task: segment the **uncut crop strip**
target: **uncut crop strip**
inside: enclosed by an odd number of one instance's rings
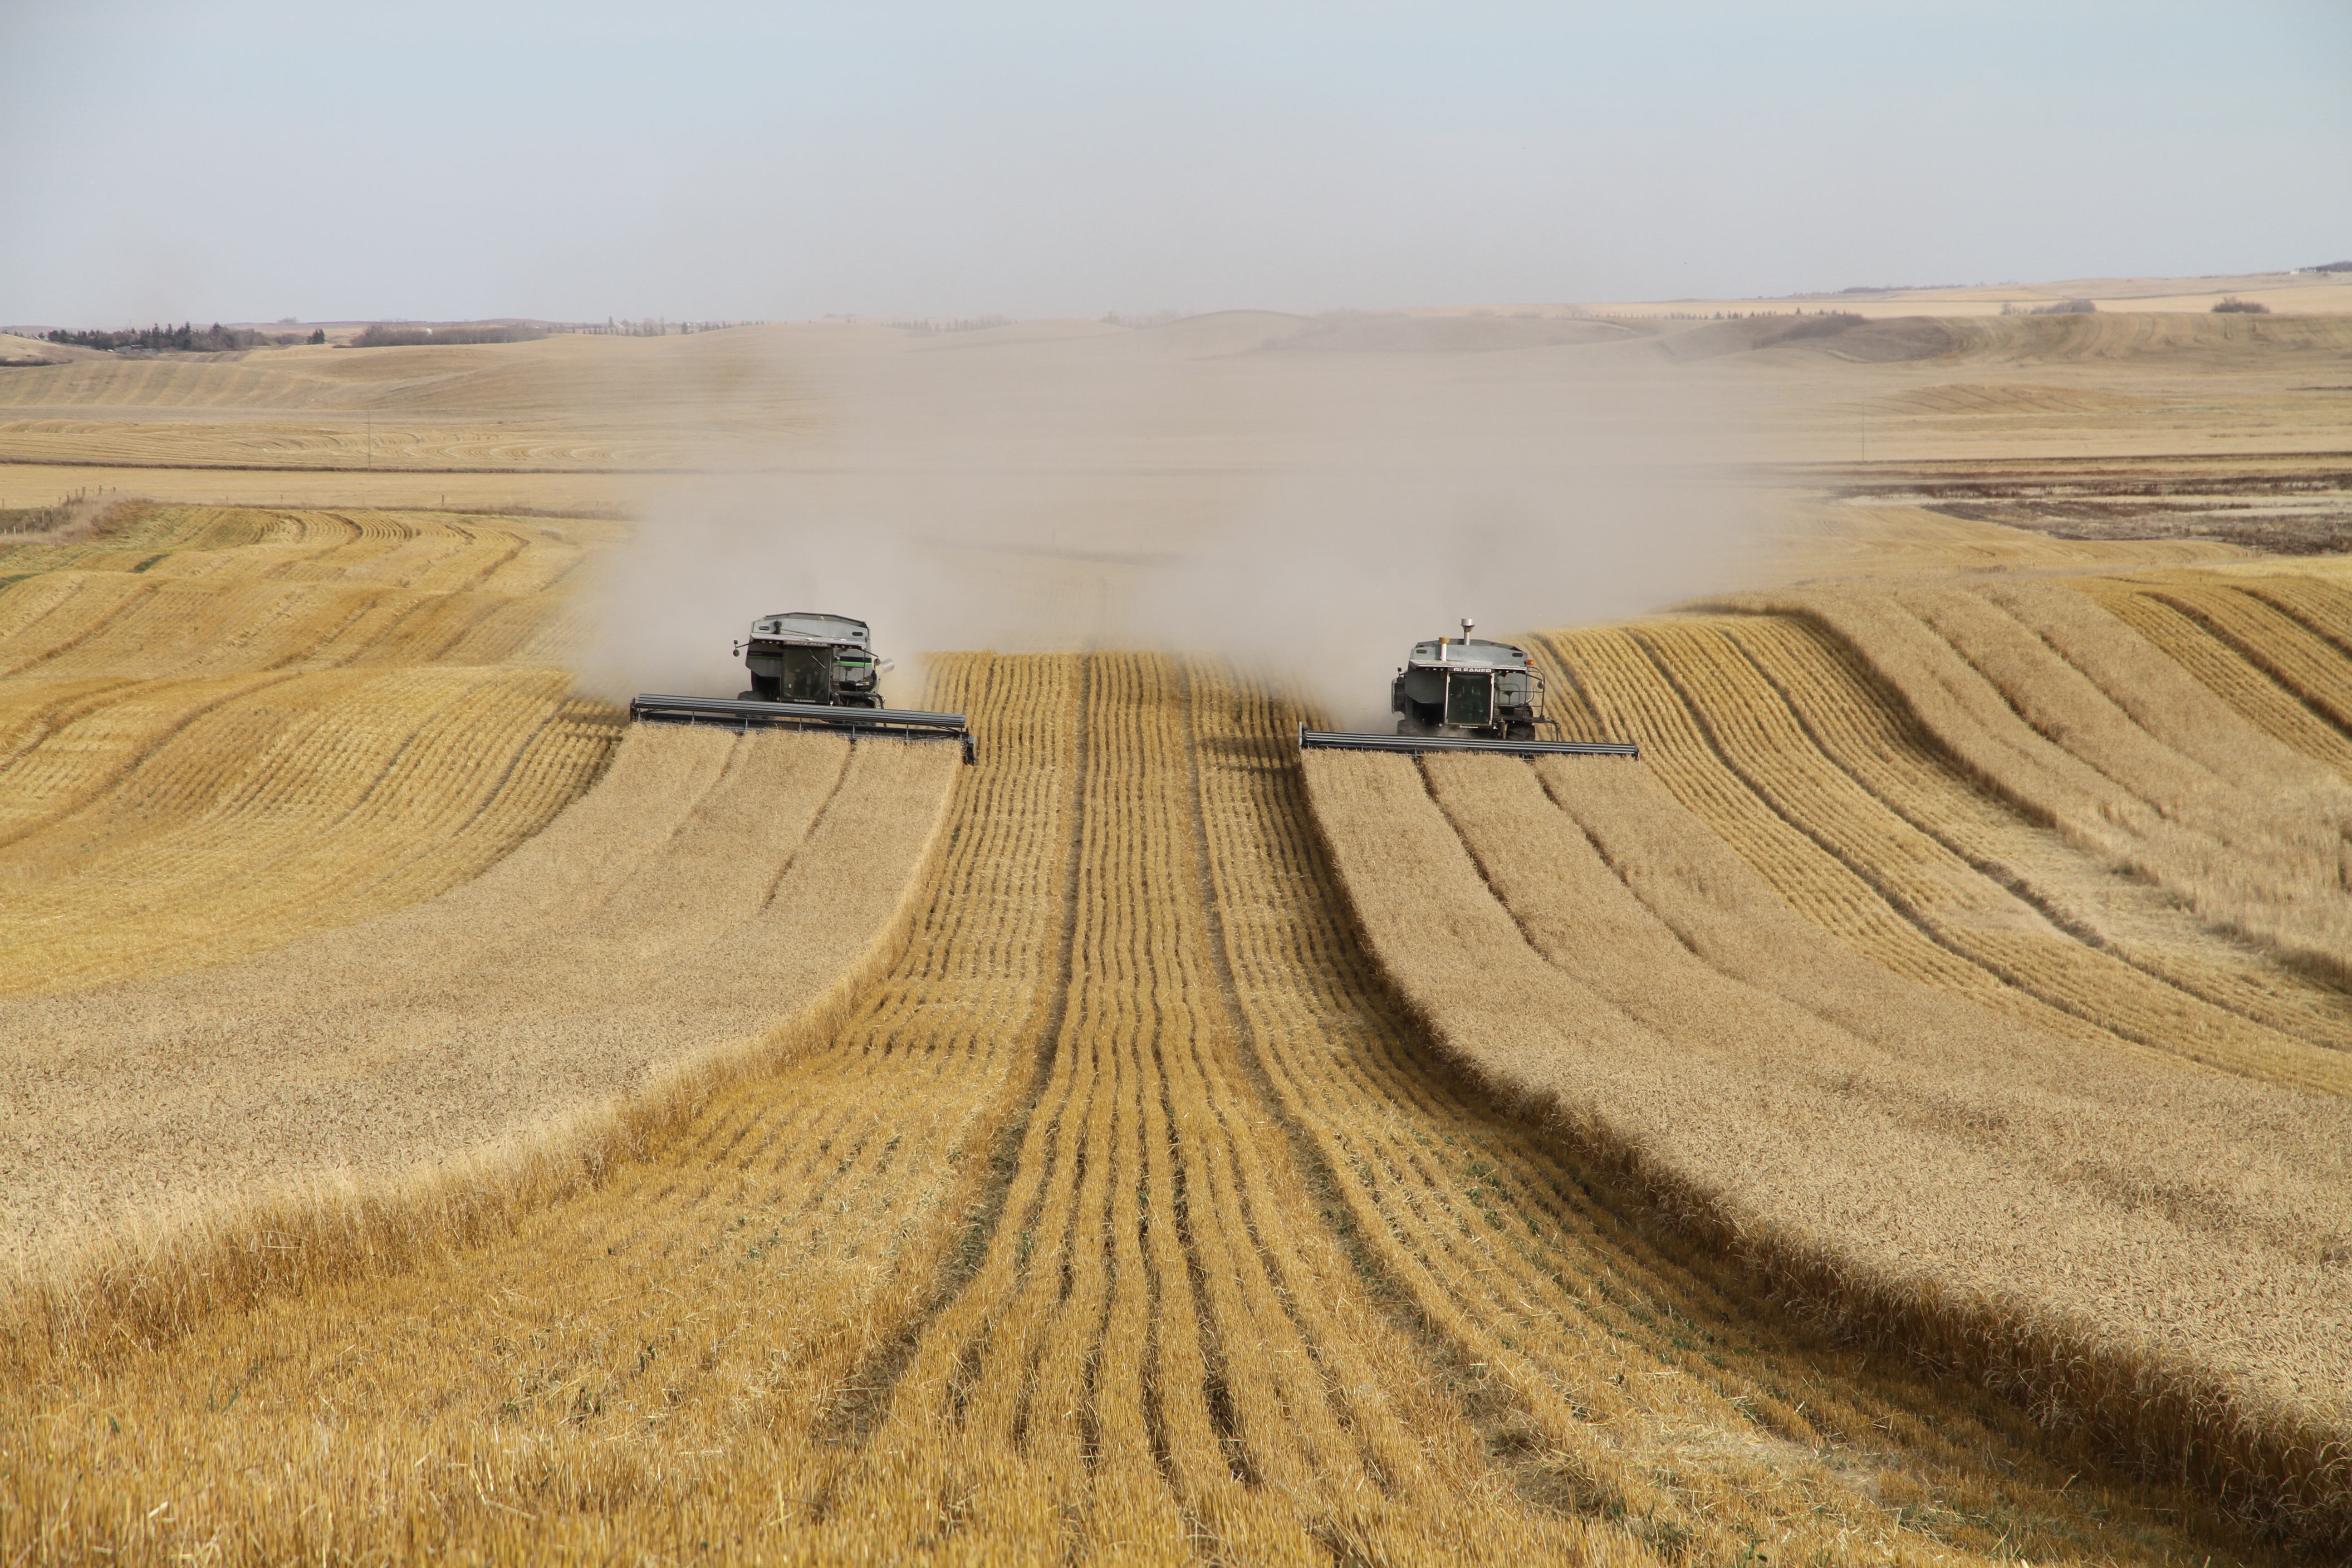
[[[2218,773],[2133,717],[2129,681],[2111,694],[2058,653],[2065,630],[2040,637],[1987,595],[1909,588],[1890,595],[1834,589],[1734,596],[1733,607],[1813,616],[1863,655],[1955,757],[1989,787],[2056,826],[2079,847],[2171,890],[2216,928],[2272,950],[2284,963],[2339,982],[2352,944],[2352,905],[2335,867],[2342,831],[2352,825],[2352,797],[2295,784],[2284,794],[2232,786]],[[2260,751],[2267,739],[2215,702],[2209,713]],[[2153,649],[2135,643],[2131,658],[2158,679],[2178,677]],[[2076,657],[2092,658],[2096,638],[2076,647]]]
[[[437,893],[489,866],[595,780],[618,735],[610,716],[567,700],[568,675],[507,662],[562,638],[553,594],[583,552],[537,526],[421,514],[143,507],[63,569],[0,588],[0,643],[12,673],[0,678],[0,869],[13,894],[0,910],[0,994],[58,990],[228,960]]]
[[[2079,920],[2063,931],[2041,924],[2040,913],[2057,913],[2055,899],[2035,891],[2032,870],[2004,863],[2006,845],[1985,826],[1990,805],[1902,726],[1852,668],[1842,668],[1828,638],[1795,622],[1763,619],[1659,628],[1647,634],[1665,667],[1684,672],[1691,691],[1705,690],[1708,713],[1738,713],[1758,743],[1726,754],[1790,816],[1805,822],[1843,861],[1859,867],[1944,945],[2069,1013],[2125,1037],[2230,1069],[2352,1093],[2352,1027],[2330,992],[2277,970],[2264,986],[2189,959],[2125,943],[2083,944]],[[1842,772],[1857,792],[1832,806],[1786,792],[1790,781],[1825,763]],[[2031,907],[2011,903],[2011,892],[2032,899]]]
[[[2109,622],[2047,608],[2048,592],[2031,587],[1920,595],[1919,615],[1994,683],[2019,714],[2103,776],[2087,798],[2061,803],[2053,816],[2082,842],[2114,844],[2126,862],[2182,897],[2214,925],[2275,951],[2284,961],[2340,983],[2352,974],[2352,888],[2337,873],[2352,823],[2352,788],[2273,742],[2133,637]],[[2161,685],[2168,700],[2149,700]]]
[[[432,905],[327,931],[246,963],[98,994],[0,1004],[0,1036],[11,1040],[7,1139],[26,1152],[0,1190],[0,1246],[50,1272],[97,1221],[134,1219],[160,1204],[228,1228],[226,1247],[286,1205],[282,1195],[341,1170],[394,1194],[394,1211],[564,1180],[563,1166],[675,1111],[694,1086],[766,1064],[830,1026],[903,934],[901,895],[923,866],[960,759],[953,747],[657,728],[635,731],[605,784],[509,860]],[[481,1176],[403,1198],[398,1186],[425,1166],[463,1172],[478,1162]]]
[[[73,681],[17,682],[6,687],[8,696],[28,709],[27,731],[0,773],[6,792],[0,799],[0,843],[11,842],[63,818],[97,798],[177,733],[223,705],[265,690],[288,678],[272,672],[145,683],[95,676]]]
[[[1863,873],[1827,851],[1800,826],[1781,815],[1722,761],[1702,726],[1629,633],[1612,630],[1538,635],[1533,640],[1555,679],[1580,684],[1617,732],[1640,737],[1644,764],[1686,806],[1724,837],[1789,903],[1867,956],[1901,974],[2000,1009],[2055,1033],[2114,1042],[2114,1036],[2011,985],[1940,944],[1889,903]]]
[[[2334,642],[2315,632],[2305,621],[2255,595],[2239,591],[2233,584],[2168,584],[2157,592],[2163,600],[2207,626],[2243,658],[2270,676],[2339,734],[2352,735],[2352,662]]]
[[[992,740],[978,769],[960,770],[951,836],[903,957],[833,1041],[728,1094],[591,1194],[520,1220],[511,1235],[399,1274],[187,1324],[173,1342],[54,1376],[4,1440],[37,1461],[0,1473],[0,1543],[162,1554],[201,1541],[220,1562],[284,1560],[334,1550],[515,1560],[610,1552],[982,1560],[1066,1553],[1133,1560],[1684,1561],[1763,1554],[1832,1562],[2250,1559],[2042,1450],[2030,1425],[1989,1399],[1790,1331],[1716,1258],[1611,1202],[1597,1174],[1461,1085],[1381,1000],[1312,839],[1290,744],[1298,712],[1208,668],[1100,656],[941,660],[940,702],[971,710]]]
[[[0,994],[52,992],[243,957],[328,925],[349,923],[441,892],[495,863],[593,783],[616,741],[609,714],[569,701],[558,672],[436,670],[429,681],[404,671],[356,679],[310,676],[269,692],[270,721],[246,723],[247,703],[229,703],[147,757],[105,800],[0,848],[0,869],[26,884],[0,916]],[[375,721],[354,726],[355,710]]]
[[[1439,785],[1442,814],[1400,759],[1318,753],[1307,759],[1316,811],[1376,953],[1451,1051],[1507,1092],[1550,1104],[1579,1133],[1647,1174],[1663,1202],[1807,1298],[1843,1302],[1895,1343],[1931,1346],[2060,1410],[2097,1415],[2097,1435],[2126,1454],[2147,1454],[2326,1542],[2343,1531],[2341,1343],[2317,1319],[2352,1314],[2352,1301],[2308,1247],[2302,1226],[2341,1226],[2347,1110],[2340,1102],[2006,1031],[1972,1008],[1939,1021],[1941,998],[1924,997],[1822,1032],[1818,985],[1798,983],[1794,1012],[1749,989],[1693,975],[1685,936],[1629,910],[1608,872],[1570,869],[1591,850],[1573,828],[1544,840],[1544,807],[1526,769],[1455,758],[1431,776],[1478,783],[1484,800]],[[2154,1214],[2137,1194],[2180,1177],[2179,1127],[2209,1129],[2190,1163],[2213,1192],[2269,1193],[2261,1215],[2231,1206]],[[1720,865],[1680,894],[1708,916],[1739,889]],[[1650,795],[1656,834],[1678,854],[1694,826],[1663,793]],[[2101,1177],[2082,1180],[2082,1159],[2094,1150]],[[2240,1288],[2256,1271],[2269,1281],[2253,1296]]]
[[[2147,639],[2266,734],[2352,778],[2352,742],[2268,672],[2248,660],[2235,645],[2219,636],[2210,626],[2152,592],[2148,583],[2091,577],[2070,584]]]
[[[2307,650],[2315,681],[2315,695],[2324,693],[2326,706],[2336,714],[2352,713],[2352,595],[2336,584],[2311,577],[2241,578],[2236,584],[2241,592],[2291,619],[2305,636],[2299,641]]]
[[[2147,1044],[2183,1044],[2202,1060],[2260,1074],[2282,1072],[2340,1092],[2340,1057],[2318,1056],[2276,1038],[2277,1026],[2332,1049],[2343,1036],[2343,1011],[2328,991],[2282,969],[2247,979],[2158,947],[2116,944],[2111,952],[2098,952],[2051,931],[2022,907],[2012,920],[1938,920],[1938,907],[1950,914],[1950,865],[1922,881],[1922,856],[1897,844],[1853,844],[1835,836],[1822,845],[1884,887],[1914,919],[1927,921],[1937,940],[2015,984],[2095,1025]],[[2133,728],[2127,734],[2145,756],[2143,773],[2172,770],[2184,783],[2152,785],[2160,812],[2067,756],[2049,773],[2050,790],[2028,790],[2027,799],[2061,798],[2061,820],[2096,820],[2098,843],[2120,838],[2114,827],[2138,814],[2149,819],[2172,886],[2183,876],[2197,879],[2207,917],[2267,930],[2274,923],[2251,910],[2248,894],[2214,862],[2222,844],[2250,844],[2245,852],[2293,879],[2311,877],[2289,868],[2281,845],[2312,837],[2311,822],[2295,815],[2305,795],[2344,792],[2284,750],[2266,759],[2252,754],[2268,743],[2261,734],[2245,731],[2242,759],[2220,763],[2263,775],[2261,791],[2242,780],[2237,799],[2261,802],[2261,811],[2224,802],[2220,779],[2179,752],[2160,752],[2155,737]],[[1715,749],[1750,738],[1750,748],[1723,753],[1729,767],[1807,831],[1837,833],[1853,823],[1861,802],[1846,801],[1846,809],[1787,795],[1793,783],[1819,772],[1815,745],[1826,745],[1883,813],[1907,816],[1912,829],[1951,847],[1990,878],[1969,876],[1992,901],[2007,902],[2000,883],[2032,894],[2033,877],[1980,844],[1962,844],[1951,835],[1957,824],[1951,813],[1906,807],[1920,778],[1889,778],[1889,746],[1885,736],[1854,738],[1845,731],[1848,717],[1885,702],[1865,682],[1847,679],[1843,688],[1796,710],[1805,736],[1759,736],[1759,715],[1781,715],[1770,722],[1785,732],[1785,703],[1798,700],[1789,691],[1706,692],[1689,686],[1678,692],[1694,715],[1705,715]],[[2189,844],[2166,813],[2210,821],[2218,836]],[[2326,911],[2298,916],[2295,952],[2305,951],[2326,923]],[[2124,803],[2127,816],[2101,816],[2085,802],[2111,797]],[[1780,680],[1780,668],[1765,653],[1754,671]],[[1670,625],[1642,632],[1650,641],[1684,635]],[[2320,815],[2343,809],[2343,799],[2311,799]],[[2118,959],[2128,959],[2141,978],[2111,973]],[[2198,801],[2183,805],[2190,778],[2201,778]],[[2133,658],[2158,658],[2154,649],[2133,642]],[[1657,671],[1673,678],[1675,660],[1660,658]],[[1956,777],[1944,791],[1957,804],[1961,786]],[[2059,900],[2034,895],[2043,909],[2054,913]],[[2078,787],[2059,782],[2064,774],[2087,782]],[[2043,1017],[2041,1026],[2078,1033]],[[2215,816],[2222,805],[2244,820]],[[1896,614],[1889,605],[1869,614]],[[2023,637],[2017,621],[2003,621]],[[2154,675],[2180,676],[2162,667]],[[1862,611],[1845,609],[1850,622]],[[2212,715],[2228,714],[2215,702]]]
[[[2352,661],[2352,595],[2340,581],[2303,574],[2241,576],[2234,580],[2242,591],[2263,599],[2293,616],[2318,637],[2333,645],[2345,658]]]
[[[2343,778],[2262,730],[2120,620],[2085,610],[2080,595],[2050,584],[2025,583],[1990,586],[1983,594],[2084,677],[2147,736],[2178,758],[2175,771],[2225,843],[2276,859],[2283,845],[2288,860],[2343,858],[2352,831],[2352,790]],[[2148,942],[2129,919],[2103,937],[2108,950],[2146,971],[2258,1020],[2336,1048],[2352,1047],[2343,1025],[2352,1016],[2352,997],[2273,963],[2261,974],[2238,957],[2203,963],[2189,956],[2196,940]],[[2226,873],[2201,889],[2207,917],[2250,924],[2232,905],[2245,895]],[[2096,910],[2082,910],[2076,925],[2095,943],[2111,922]],[[2341,894],[2321,879],[2320,895]]]
[[[36,749],[0,776],[25,816],[0,853],[0,870],[17,883],[0,920],[0,994],[49,991],[227,960],[442,891],[490,865],[594,781],[618,736],[609,715],[569,702],[560,672],[492,669],[377,672],[161,684],[149,721],[106,736],[107,751],[74,747],[93,720]],[[145,703],[112,704],[98,716],[112,721]]]

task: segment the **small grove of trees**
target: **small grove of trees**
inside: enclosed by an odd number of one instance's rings
[[[898,330],[923,334],[982,331],[1012,324],[1011,319],[1001,315],[988,315],[977,317],[942,320],[924,319],[895,319],[884,324]]]
[[[663,317],[638,321],[608,319],[604,324],[583,323],[558,326],[554,331],[575,334],[644,337],[682,335],[769,324],[763,320],[734,321],[672,321]]]
[[[519,325],[423,325],[404,323],[374,323],[352,339],[350,347],[367,347],[498,343],[535,341],[549,335],[543,327]]]
[[[126,349],[153,353],[174,352],[219,352],[291,344],[305,341],[300,333],[273,334],[249,329],[229,329],[216,322],[204,330],[184,322],[177,326],[159,325],[112,331],[100,331],[53,330],[44,334],[46,342],[115,352]],[[323,329],[310,334],[309,342],[324,342]]]
[[[2226,296],[2210,308],[2212,313],[2271,313],[2271,306],[2260,301],[2243,300],[2234,296]]]
[[[2042,315],[2084,313],[2095,313],[2097,309],[2095,301],[2085,299],[2071,299],[2038,306],[2021,306],[2013,302],[2004,302],[2001,313],[2005,315]]]

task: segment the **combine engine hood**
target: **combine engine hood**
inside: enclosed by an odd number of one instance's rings
[[[1543,682],[1525,651],[1510,644],[1467,637],[1441,638],[1414,645],[1393,686],[1392,707],[1416,731],[1506,738],[1512,731],[1528,731],[1543,721]]]

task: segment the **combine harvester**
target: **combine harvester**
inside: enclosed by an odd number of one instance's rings
[[[1461,636],[1416,644],[1391,686],[1391,708],[1400,716],[1395,735],[1299,730],[1300,748],[1406,752],[1492,752],[1526,757],[1559,754],[1640,757],[1633,742],[1538,740],[1538,727],[1557,727],[1544,715],[1544,683],[1526,652],[1514,645],[1473,638],[1474,620],[1464,618]]]
[[[874,658],[868,626],[860,620],[824,613],[795,612],[763,616],[753,624],[749,637],[731,651],[744,657],[752,686],[733,700],[642,693],[629,706],[635,721],[715,724],[737,729],[769,728],[822,731],[858,737],[958,741],[967,764],[975,761],[975,745],[965,714],[893,710],[882,706],[877,681],[892,662]]]

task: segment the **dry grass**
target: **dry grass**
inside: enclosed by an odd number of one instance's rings
[[[11,545],[82,543],[126,525],[145,510],[147,504],[142,498],[102,493],[97,496],[78,495],[51,506],[0,510],[0,551]]]
[[[1765,1269],[1923,1349],[2007,1381],[2021,1397],[2168,1472],[2193,1474],[2235,1504],[2327,1541],[2343,1536],[2350,1287],[2330,1249],[2352,1230],[2347,1183],[2352,1113],[2338,1101],[2115,1056],[2023,1028],[1857,963],[1840,944],[1788,913],[1667,795],[1625,764],[1546,763],[1543,773],[1489,759],[1432,759],[1425,782],[1401,759],[1317,753],[1307,763],[1318,814],[1369,943],[1447,1048],[1501,1089],[1539,1105]]]
[[[552,1556],[1458,1562],[1926,1562],[2260,1560],[2200,1526],[2193,1500],[2116,1487],[1994,1396],[1823,1338],[1760,1297],[1740,1268],[1613,1198],[1604,1172],[1504,1114],[1426,1050],[1351,939],[1286,745],[1297,710],[1203,667],[1112,655],[940,660],[935,699],[974,712],[988,737],[981,767],[959,770],[941,852],[912,900],[910,940],[841,1026],[606,1163],[559,1201],[408,1250],[389,1268],[321,1269],[300,1292],[148,1323],[136,1342],[63,1335],[0,1415],[0,1548],[40,1557],[541,1561]]]

